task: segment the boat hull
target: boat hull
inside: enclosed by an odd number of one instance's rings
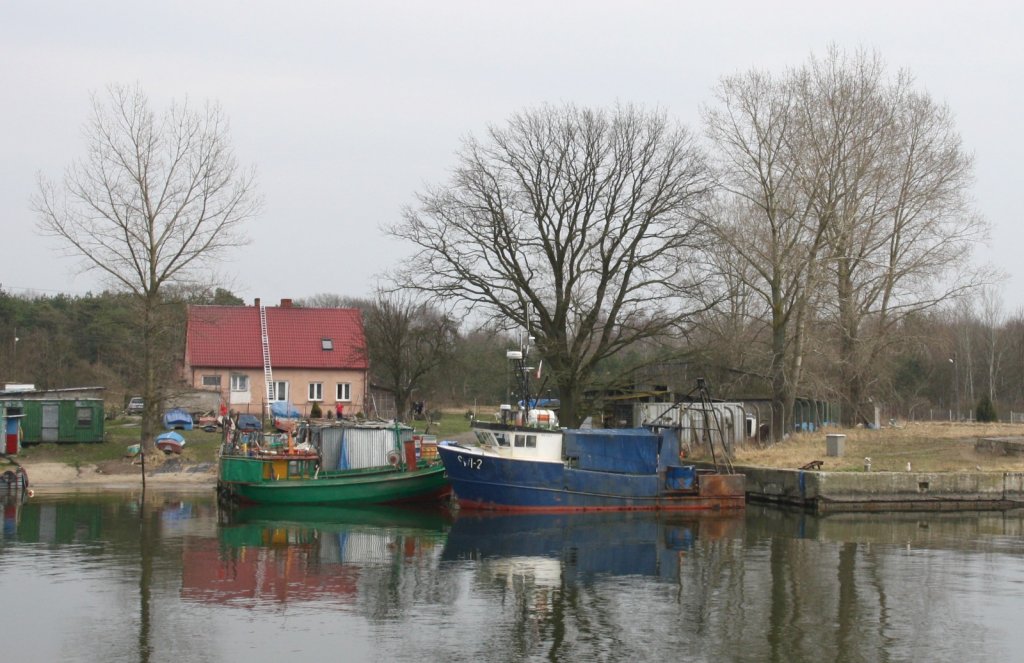
[[[155,439],[155,446],[165,453],[173,453],[180,454],[185,444],[185,438],[176,432],[171,431],[158,435]]]
[[[223,456],[220,461],[218,489],[222,496],[244,503],[288,505],[314,504],[325,505],[348,505],[433,502],[444,500],[451,492],[443,465],[424,466],[412,471],[392,467],[319,474],[315,477],[275,479],[267,469],[274,463],[287,462],[287,458],[267,459],[236,456]]]
[[[502,458],[457,446],[439,446],[438,451],[447,470],[455,497],[462,508],[523,512],[699,510],[743,509],[745,505],[744,476],[733,474],[701,473],[693,483],[680,488],[671,478],[672,468],[645,474],[633,474],[572,468],[561,462]]]

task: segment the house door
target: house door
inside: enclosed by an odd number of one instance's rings
[[[50,404],[42,404],[41,408],[42,412],[41,437],[41,441],[46,442],[57,442],[59,437],[59,404],[54,403]]]

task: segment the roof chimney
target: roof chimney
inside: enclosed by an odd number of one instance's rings
[[[261,304],[261,299],[259,298],[255,298],[254,302],[254,306],[257,308],[259,308]]]
[[[282,298],[280,304],[281,308],[291,308],[292,306],[292,299],[288,298]]]

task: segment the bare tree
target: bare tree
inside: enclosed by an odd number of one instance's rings
[[[341,295],[333,293],[318,293],[311,296],[300,299],[295,302],[299,306],[313,308],[357,308],[364,311],[372,305],[372,300],[363,298]]]
[[[994,289],[986,287],[981,291],[980,312],[983,333],[987,374],[988,379],[987,394],[992,402],[996,403],[1001,395],[997,387],[1006,349],[1007,321],[1003,310],[1002,299]]]
[[[768,302],[772,330],[770,371],[774,404],[788,413],[802,378],[809,325],[828,319],[834,331],[834,354],[845,422],[865,420],[861,408],[878,385],[877,363],[892,347],[893,333],[906,317],[975,288],[990,276],[969,266],[971,248],[986,235],[986,225],[966,204],[973,162],[963,151],[948,110],[912,89],[912,79],[904,72],[890,79],[879,57],[859,52],[850,57],[833,46],[824,59],[815,59],[777,79],[759,72],[724,78],[718,89],[718,106],[704,112],[709,135],[720,149],[719,180],[734,200],[726,200],[717,228],[739,262],[754,268],[755,279],[747,282]]]
[[[449,183],[421,194],[419,208],[406,210],[403,220],[387,230],[422,249],[403,271],[395,275],[396,283],[445,299],[457,300],[492,317],[505,327],[528,330],[560,399],[562,420],[571,426],[579,421],[581,403],[598,363],[641,339],[677,332],[685,326],[702,275],[694,261],[703,242],[700,219],[710,184],[705,161],[686,130],[667,121],[664,115],[622,106],[608,112],[567,106],[531,110],[514,115],[504,127],[490,127],[485,141],[468,138],[458,156],[458,164]]]
[[[801,130],[798,91],[790,78],[776,79],[765,73],[754,72],[724,78],[716,90],[717,106],[703,109],[706,132],[717,148],[716,178],[723,194],[716,211],[715,233],[723,249],[714,253],[715,263],[737,283],[735,287],[750,288],[763,302],[769,328],[769,362],[767,370],[772,396],[772,436],[777,440],[788,429],[803,370],[807,317],[820,280],[820,257],[825,245],[825,229],[814,213],[808,193],[821,178],[815,163],[805,158],[806,134]]]
[[[363,311],[365,321],[367,345],[372,373],[377,380],[394,394],[397,415],[400,419],[407,413],[412,395],[427,375],[450,360],[454,351],[458,328],[457,323],[448,315],[406,294],[379,294],[373,303]]]
[[[115,288],[130,293],[140,308],[138,327],[142,341],[143,391],[145,402],[141,437],[144,448],[152,453],[162,387],[157,372],[161,354],[173,349],[160,347],[160,311],[165,287],[211,280],[210,268],[225,252],[243,243],[239,227],[258,212],[260,204],[254,189],[254,172],[240,170],[228,142],[228,122],[218,105],[208,105],[197,111],[187,104],[173,105],[159,119],[151,110],[149,100],[138,86],[112,86],[104,96],[94,95],[92,115],[86,126],[87,157],[70,165],[60,186],[40,176],[39,192],[33,199],[41,231],[64,240],[70,253],[82,257],[84,269],[102,271]]]
[[[987,224],[969,207],[968,194],[972,181],[973,160],[963,149],[949,110],[912,88],[912,79],[905,71],[889,78],[879,57],[859,52],[850,56],[833,47],[823,60],[812,59],[801,75],[801,86],[814,111],[811,122],[822,159],[831,165],[813,197],[815,213],[820,217],[828,239],[828,274],[836,296],[824,299],[826,313],[831,315],[837,338],[837,355],[845,423],[852,424],[871,419],[861,410],[872,397],[880,360],[892,347],[897,327],[906,317],[976,289],[991,277],[982,270],[972,269],[969,261],[973,247],[987,236]]]

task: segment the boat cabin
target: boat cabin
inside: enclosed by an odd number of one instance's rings
[[[563,450],[562,431],[556,430],[474,422],[473,430],[481,447],[485,450],[503,457],[512,458],[562,462]]]

